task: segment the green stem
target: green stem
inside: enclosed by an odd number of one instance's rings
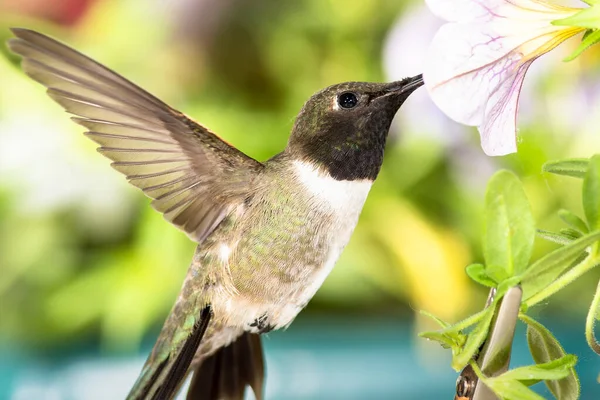
[[[600,344],[596,338],[594,330],[595,326],[595,322],[600,314],[600,280],[599,282],[586,319],[586,329],[585,333],[587,342],[594,352],[600,355]]]
[[[477,364],[474,360],[470,360],[472,361],[469,361],[469,364],[472,368],[479,380],[483,380],[486,378],[481,370]]]
[[[600,258],[591,256],[584,261],[571,269],[545,288],[525,301],[524,303],[528,308],[544,300],[557,292],[580,277],[584,274],[600,264]]]
[[[480,311],[457,323],[449,326],[439,331],[440,333],[457,332],[464,330],[469,327],[473,325],[483,319],[486,314],[487,308]]]

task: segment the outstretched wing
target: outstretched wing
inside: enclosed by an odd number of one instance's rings
[[[206,128],[196,123],[121,76],[78,52],[42,34],[27,29],[13,28],[16,37],[9,40],[9,49],[23,57],[22,66],[27,75],[47,87],[49,96],[75,116],[71,119],[90,130],[85,134],[100,145],[98,151],[113,161],[112,166],[126,176],[129,181],[153,199],[152,206],[163,214],[168,221],[185,232],[193,240],[200,244],[229,212],[248,197],[252,180],[263,165],[224,142]]]

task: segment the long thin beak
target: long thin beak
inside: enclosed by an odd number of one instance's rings
[[[419,75],[409,78],[408,78],[402,81],[404,84],[401,90],[402,93],[411,93],[415,90],[420,87],[424,84],[423,76],[424,75],[420,74]],[[408,79],[408,82],[404,83],[407,79]]]
[[[416,76],[407,78],[402,80],[389,83],[385,85],[380,95],[380,99],[387,99],[388,104],[393,108],[394,112],[396,112],[404,102],[413,92],[424,84],[422,73]]]
[[[390,83],[386,89],[387,92],[391,94],[393,93],[398,94],[404,94],[407,96],[424,84],[422,73],[419,75]]]

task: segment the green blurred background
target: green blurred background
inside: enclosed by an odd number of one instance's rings
[[[417,314],[422,308],[452,322],[482,307],[487,293],[467,280],[463,267],[481,259],[482,200],[487,178],[499,168],[510,168],[522,177],[539,226],[547,230],[560,226],[555,211],[566,207],[581,215],[579,182],[540,173],[546,160],[575,156],[584,158],[600,150],[598,127],[600,108],[599,52],[593,48],[571,64],[560,61],[577,43],[568,43],[535,63],[527,79],[521,100],[519,154],[496,158],[484,157],[476,130],[459,126],[438,113],[423,89],[411,96],[394,122],[382,171],[370,195],[354,235],[333,273],[288,333],[272,333],[265,344],[269,366],[268,398],[451,398],[456,375],[450,370],[447,353],[415,337],[416,332],[432,327]],[[0,376],[0,399],[104,399],[125,395],[179,290],[195,246],[149,207],[149,201],[115,172],[61,109],[45,96],[43,88],[21,74],[17,59],[2,46],[0,61]],[[265,160],[284,148],[296,113],[311,94],[328,85],[349,80],[386,81],[420,73],[426,46],[441,22],[429,14],[422,1],[380,0],[365,1],[329,0],[0,0],[0,42],[10,38],[10,26],[30,27],[52,35],[105,64],[197,120],[254,158]],[[562,332],[567,351],[577,352],[589,369],[582,373],[583,399],[600,391],[595,379],[599,363],[584,345],[583,320],[600,274],[596,270],[537,309],[538,316]],[[73,390],[74,382],[88,382],[72,370],[88,372],[94,389]],[[327,391],[328,374],[347,391]],[[534,258],[554,247],[539,240]],[[343,366],[355,362],[355,370],[344,372]]]

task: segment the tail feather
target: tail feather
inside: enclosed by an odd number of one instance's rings
[[[199,317],[195,321],[191,330],[185,336],[186,331],[181,330],[169,331],[168,339],[164,341],[159,340],[145,364],[141,374],[128,396],[126,400],[162,400],[173,399],[188,373],[190,365],[212,317],[212,311],[209,304],[202,309]],[[171,326],[167,324],[162,331]],[[177,340],[183,334],[183,340]]]
[[[187,400],[243,400],[246,386],[250,386],[257,400],[262,400],[263,396],[264,368],[264,361],[260,336],[246,332],[228,346],[220,349],[202,362],[195,371],[187,395]]]

